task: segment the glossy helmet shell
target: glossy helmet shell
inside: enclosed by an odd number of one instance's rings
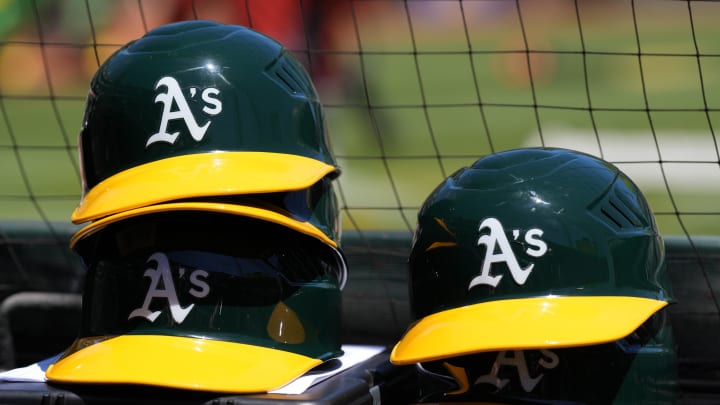
[[[340,231],[339,210],[332,183],[339,173],[330,148],[322,108],[307,72],[284,47],[270,38],[245,27],[205,21],[187,21],[161,26],[118,50],[100,66],[92,81],[79,138],[84,194],[72,217],[74,223],[88,223],[75,234],[70,245],[82,258],[89,273],[83,297],[83,329],[74,343],[45,374],[54,383],[93,384],[135,384],[217,392],[258,393],[278,388],[318,365],[342,353],[340,339],[341,291],[348,270],[339,247]]]
[[[82,200],[71,216],[74,223],[83,223],[158,204],[223,196],[253,195],[307,190],[324,180],[327,184],[322,193],[332,194],[332,181],[339,173],[329,142],[321,104],[308,74],[291,53],[275,40],[245,27],[205,21],[185,21],[159,27],[118,50],[101,65],[92,79],[79,139],[83,184]],[[337,220],[322,212],[308,220],[316,236],[336,245],[339,234]],[[308,196],[309,200],[325,198],[330,205],[336,205],[331,196]],[[337,206],[328,210],[337,213]]]
[[[479,159],[471,166],[459,170],[444,181],[429,195],[421,209],[409,259],[409,291],[412,310],[417,320],[393,350],[392,361],[405,364],[487,351],[570,347],[611,342],[630,334],[671,300],[671,290],[666,270],[664,245],[647,202],[635,184],[614,165],[593,156],[571,150],[547,148],[526,148],[502,152]]]

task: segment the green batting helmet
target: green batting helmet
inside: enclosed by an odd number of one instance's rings
[[[647,202],[637,186],[614,165],[589,155],[564,149],[529,148],[506,151],[485,157],[451,175],[432,192],[420,210],[409,261],[410,302],[416,321],[392,350],[391,360],[398,364],[423,362],[487,351],[563,348],[609,343],[626,337],[669,303],[672,295],[666,270],[664,245]]]
[[[209,202],[207,197],[293,192],[307,190],[324,179],[333,179],[339,172],[329,144],[322,108],[308,74],[297,60],[278,42],[249,28],[206,21],[185,21],[160,27],[121,48],[100,66],[92,80],[79,138],[83,183],[83,198],[71,216],[74,223],[135,215],[137,209],[166,203],[169,210],[175,202],[200,201],[198,205]],[[280,217],[269,214],[267,220],[279,221],[336,246],[339,230],[335,219],[322,215],[299,219],[292,213]],[[230,208],[214,207],[244,215],[264,216],[236,204]],[[307,195],[306,200],[319,200],[323,195]]]
[[[346,280],[346,262],[339,248],[340,230],[339,209],[332,183],[339,173],[329,146],[321,105],[306,71],[286,49],[270,38],[247,28],[204,21],[188,21],[161,26],[121,48],[100,66],[92,81],[79,139],[83,182],[83,198],[71,217],[74,223],[90,222],[75,234],[70,245],[82,258],[88,272],[83,299],[82,330],[77,340],[45,374],[53,383],[103,383],[136,384],[209,391],[247,393],[276,389],[325,361],[340,355],[340,292]]]
[[[647,202],[635,184],[614,165],[589,155],[565,149],[527,148],[492,154],[451,175],[432,192],[420,210],[409,260],[410,302],[416,320],[392,350],[390,360],[397,364],[416,364],[419,378],[417,402],[446,403],[673,403],[676,397],[676,354],[666,306],[672,300],[663,244]]]
[[[134,384],[196,390],[235,393],[258,393],[277,389],[324,362],[342,354],[340,338],[341,292],[345,267],[337,253],[322,241],[273,222],[235,214],[201,211],[165,211],[128,218],[109,224],[79,240],[74,247],[85,263],[87,274],[84,288],[81,329],[75,342],[45,374],[53,383],[112,384]]]

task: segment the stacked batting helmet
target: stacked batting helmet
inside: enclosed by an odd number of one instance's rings
[[[602,387],[611,400],[620,390],[620,385],[645,366],[633,362],[634,357],[660,359],[665,367],[652,366],[654,370],[674,370],[674,351],[664,309],[672,300],[663,243],[650,208],[637,186],[613,164],[577,151],[551,148],[524,148],[492,154],[452,174],[431,193],[420,210],[409,261],[409,291],[412,310],[417,320],[393,349],[390,360],[397,364],[422,363],[427,371],[438,374],[438,362],[456,384],[450,391],[466,394],[470,384],[501,380],[496,371],[503,363],[518,366],[522,351],[534,351],[536,362],[553,369],[561,377],[546,378],[535,399],[583,400],[597,390],[587,388],[602,379],[577,379],[588,366],[602,377],[621,376],[613,388]],[[505,386],[506,399],[528,391]],[[637,386],[639,380],[627,383],[630,389],[656,389],[658,385]],[[526,379],[541,375],[536,371],[525,373]],[[663,384],[671,380],[666,376],[661,378]],[[456,385],[464,379],[465,389]],[[467,373],[473,363],[476,372]],[[497,383],[491,391],[500,392]]]
[[[307,72],[285,48],[265,35],[243,27],[206,21],[186,21],[159,27],[116,51],[98,70],[92,80],[79,140],[83,179],[83,196],[71,219],[76,223],[89,223],[75,234],[70,244],[83,259],[89,272],[83,300],[83,323],[79,338],[47,372],[49,381],[72,383],[127,383],[224,392],[264,392],[278,387],[340,353],[340,291],[346,279],[346,264],[340,248],[339,210],[332,183],[339,173],[330,148],[321,106]]]

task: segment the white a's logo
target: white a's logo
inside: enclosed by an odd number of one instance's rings
[[[133,310],[128,317],[128,320],[137,317],[142,317],[153,323],[162,311],[151,311],[149,308],[154,298],[167,300],[170,312],[173,319],[176,323],[182,323],[193,308],[194,303],[182,308],[179,302],[168,259],[165,254],[159,252],[151,255],[148,260],[148,264],[155,262],[157,267],[145,269],[144,276],[150,278],[150,285],[146,294],[142,307]],[[197,269],[190,273],[190,282],[193,286],[189,293],[198,298],[205,297],[210,291],[209,286],[205,280],[209,274],[206,271]],[[185,269],[180,267],[180,276],[184,275]]]
[[[180,133],[179,131],[168,133],[167,131],[168,123],[173,120],[183,120],[190,133],[191,137],[196,141],[201,141],[211,123],[210,119],[202,125],[199,125],[195,119],[177,80],[169,76],[165,76],[159,80],[155,87],[156,91],[162,87],[166,88],[167,92],[160,92],[155,99],[155,103],[163,103],[163,111],[161,119],[160,127],[157,133],[152,134],[147,141],[146,147],[155,142],[165,142],[173,144]],[[222,110],[222,103],[217,97],[220,92],[217,88],[210,87],[202,90],[200,94],[201,99],[206,105],[201,109],[205,113],[212,116],[219,114]],[[197,87],[190,87],[190,98],[194,98],[198,92]]]
[[[525,392],[529,392],[533,391],[544,375],[544,373],[531,377],[525,357],[525,351],[516,350],[511,352],[505,351],[499,352],[489,374],[481,376],[475,381],[475,385],[486,383],[493,385],[500,390],[511,380],[499,378],[498,374],[503,367],[510,367],[515,368],[521,387]],[[559,357],[556,353],[544,349],[539,352],[543,355],[537,362],[537,366],[547,370],[553,369],[559,365],[560,361]],[[512,356],[508,355],[512,352]]]
[[[478,246],[485,245],[486,250],[480,274],[471,280],[468,289],[480,284],[484,284],[496,287],[504,275],[491,275],[490,271],[493,264],[502,262],[506,264],[515,282],[521,286],[525,283],[535,264],[530,264],[524,268],[520,266],[507,238],[503,226],[497,218],[487,218],[479,225],[479,233],[489,229],[489,234],[482,234],[477,241]],[[543,234],[542,230],[534,228],[527,231],[524,236],[524,242],[530,246],[525,253],[534,257],[542,257],[547,251],[547,244],[540,238]],[[512,231],[514,240],[520,238],[520,230],[516,229]]]

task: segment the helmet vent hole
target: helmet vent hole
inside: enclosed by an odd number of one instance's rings
[[[303,79],[297,75],[293,67],[283,58],[279,60],[274,67],[274,69],[271,73],[279,84],[283,86],[286,90],[292,94],[304,94],[305,92],[303,84]]]
[[[612,194],[601,208],[601,213],[614,224],[617,228],[633,228],[642,227],[643,225],[642,221],[640,221],[638,217],[618,195]]]

